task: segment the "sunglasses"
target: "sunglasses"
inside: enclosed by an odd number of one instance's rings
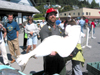
[[[49,13],[49,16],[53,16],[52,15],[56,16],[56,13]]]

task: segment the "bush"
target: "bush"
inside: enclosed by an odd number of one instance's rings
[[[44,17],[43,16],[42,14],[37,14],[33,16],[35,17],[34,18]]]

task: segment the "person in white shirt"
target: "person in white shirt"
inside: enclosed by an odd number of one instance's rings
[[[64,30],[64,22],[66,22],[62,20],[61,24],[58,25]]]
[[[6,30],[0,22],[0,46],[1,52],[3,59],[5,65],[10,65],[8,61],[6,49],[3,37],[2,31],[4,31],[4,35],[6,31]],[[5,39],[5,35],[4,36]]]
[[[27,42],[28,46],[27,49],[27,53],[28,53],[31,47],[31,45],[33,45],[33,49],[35,49],[37,44],[37,34],[39,30],[37,26],[37,24],[33,23],[33,18],[29,18],[28,21],[28,22],[25,27],[25,33],[27,33],[28,39],[27,37]]]
[[[44,19],[43,19],[41,23],[40,24],[41,29],[46,23]]]

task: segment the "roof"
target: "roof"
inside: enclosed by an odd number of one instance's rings
[[[85,18],[94,19],[100,19],[100,16],[84,16]]]
[[[21,13],[29,13],[33,14],[40,13],[40,11],[39,11],[33,6],[21,5],[16,3],[5,1],[0,0],[0,10],[8,11],[13,11]],[[1,12],[2,11],[0,11],[0,12]]]

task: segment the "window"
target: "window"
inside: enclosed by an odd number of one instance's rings
[[[75,15],[75,13],[72,14]]]
[[[86,15],[88,15],[88,12],[86,12]]]
[[[80,13],[78,13],[78,16],[80,16]]]
[[[60,15],[62,15],[61,13]]]
[[[71,13],[68,14],[71,15]]]
[[[84,15],[84,12],[81,14]]]
[[[66,12],[64,15],[66,16]]]
[[[89,15],[91,15],[91,13],[89,11]]]

